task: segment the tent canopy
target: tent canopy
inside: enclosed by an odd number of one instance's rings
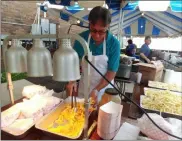
[[[121,2],[120,0],[106,0],[106,2],[109,7],[110,11],[112,15],[112,21],[110,25],[110,30],[113,34],[117,34],[118,32],[118,28],[120,11],[122,10],[124,13],[123,23],[122,30],[122,35],[125,36],[145,36],[147,35],[159,37],[180,36],[182,35],[182,6],[181,1],[177,1],[171,0],[170,3],[170,7],[166,10],[168,11],[160,12],[141,12],[138,7],[138,1],[132,2],[127,2],[123,8],[122,9],[120,8]],[[90,11],[89,10],[85,8],[84,10],[69,10],[69,11],[65,9],[61,12],[57,10],[51,9],[47,11],[55,14],[55,13],[62,19],[68,21],[72,19],[71,17],[64,13],[64,11],[65,11],[73,15],[82,19],[87,22],[81,22],[80,25],[88,26],[88,15]],[[70,5],[71,0],[61,0],[61,2],[60,3],[56,3],[55,0],[49,0],[50,4],[58,4],[66,6]],[[45,11],[44,6],[40,8]],[[78,1],[79,4],[83,1]],[[87,0],[88,4],[89,6],[89,2]]]

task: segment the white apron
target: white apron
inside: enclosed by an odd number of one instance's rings
[[[92,63],[104,76],[108,70],[108,58],[106,54],[106,42],[104,38],[103,49],[103,55],[92,56]],[[93,69],[95,68],[90,67],[90,92],[87,94],[90,94],[93,89],[98,85],[102,78],[102,76]],[[79,83],[78,96],[80,97],[84,97],[84,81],[83,83],[84,77],[84,75],[83,72]],[[98,103],[101,100],[102,96],[107,88],[112,88],[112,87],[109,83],[105,88],[101,89],[98,94],[97,97]],[[88,41],[88,45],[90,45],[91,34],[90,36],[89,34]],[[114,84],[114,80],[112,80],[111,83]]]

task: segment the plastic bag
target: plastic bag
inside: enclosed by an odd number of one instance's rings
[[[37,94],[41,94],[45,93],[47,89],[46,88],[46,87],[38,85],[29,85],[31,86],[26,86],[23,88],[22,95],[25,97],[30,99],[31,98]]]
[[[41,109],[42,109],[43,113],[43,115],[47,114],[48,113],[60,103],[61,100],[62,102],[62,99],[52,96],[48,95],[47,96],[41,95],[36,95],[29,100],[36,105]]]
[[[46,95],[42,94],[37,94],[33,96],[34,97],[30,98],[30,100],[25,99],[22,101],[24,101],[23,103],[24,105],[22,109],[21,110],[22,115],[18,118],[24,118],[22,117],[29,118],[33,118],[34,120],[35,121],[39,119],[44,115],[48,113],[59,104],[62,99],[60,99],[56,97],[51,96],[54,92],[53,90],[49,90]]]
[[[47,107],[43,109],[43,114],[45,115],[49,113],[55,108],[58,106],[54,106],[52,107]]]
[[[140,128],[141,132],[149,137],[149,138],[157,140],[167,140],[172,139],[172,137],[162,131],[151,122],[149,118],[145,115],[144,115],[139,119],[138,120],[138,125]],[[172,133],[172,125],[165,120],[164,118],[157,114],[149,113],[149,115],[154,121],[157,125],[169,133],[173,134]]]
[[[5,111],[4,110],[1,114],[1,128],[6,127],[13,123],[19,116],[21,111],[20,112],[21,109],[20,108],[22,105],[22,103],[19,103],[11,107]]]
[[[47,114],[53,109],[62,101],[64,100],[61,99],[56,97],[50,96],[52,97],[43,97],[46,99],[47,103],[45,107],[44,106],[43,111],[44,115]]]
[[[40,111],[35,114],[34,113],[33,119],[36,124],[36,120],[37,121],[44,116],[43,111],[44,110],[40,110]]]
[[[42,93],[38,95],[47,96],[52,96],[54,94],[54,90],[47,90],[43,93]]]
[[[55,97],[51,96],[53,97],[48,97],[44,98],[47,100],[47,105],[45,106],[49,107],[53,107],[59,104],[60,102],[61,100],[62,102],[62,99]]]
[[[182,138],[182,120],[177,119],[173,118],[167,118],[166,121],[168,121],[172,126],[173,135],[175,135]],[[176,138],[171,138],[174,139]]]
[[[43,116],[43,112],[42,109],[44,105],[44,103],[40,101],[39,102],[35,102],[30,100],[26,101],[24,101],[23,104],[24,104],[22,108],[21,109],[22,115],[26,118],[33,118],[35,122],[39,117],[40,119],[40,116]]]

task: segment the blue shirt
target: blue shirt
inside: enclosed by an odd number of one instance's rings
[[[135,56],[135,52],[132,51],[135,49],[135,45],[133,44],[131,44],[127,46],[129,47],[126,49],[126,55],[131,56],[135,57],[133,56]]]
[[[150,49],[148,45],[147,44],[143,44],[140,50],[140,53],[142,53],[147,57],[149,57],[150,53]]]
[[[119,66],[120,54],[120,44],[118,40],[109,32],[107,33],[106,42],[106,54],[108,58],[108,70],[110,71],[117,72]],[[103,55],[103,43],[99,44],[101,45],[96,45],[93,39],[91,37],[89,47],[92,52],[92,55],[95,56],[99,55]],[[83,47],[81,45],[78,41],[75,41],[74,47],[73,47],[78,54],[79,58],[81,59],[83,57],[84,53]],[[86,41],[86,42],[88,41],[88,37],[90,33],[90,31],[88,30],[83,32],[79,34],[81,35],[79,36],[83,37]]]

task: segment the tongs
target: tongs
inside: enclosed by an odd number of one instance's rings
[[[76,93],[75,90],[74,92],[72,88],[70,92],[71,98],[71,108],[74,108],[75,113],[77,109],[77,102],[76,97]],[[73,99],[74,97],[74,101],[73,103]]]

